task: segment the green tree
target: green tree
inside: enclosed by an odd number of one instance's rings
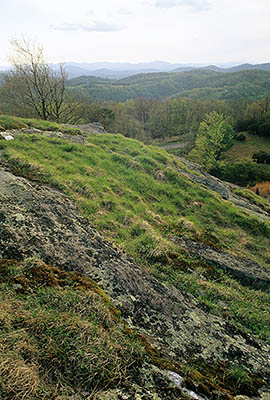
[[[222,114],[220,114],[214,111],[207,115],[203,122],[200,123],[198,134],[196,138],[195,147],[190,154],[191,158],[200,163],[209,171],[220,166],[220,162],[225,151],[232,147],[234,140],[234,131],[228,119]]]

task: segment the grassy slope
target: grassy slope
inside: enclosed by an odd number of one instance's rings
[[[87,146],[75,144],[53,138],[49,139],[38,136],[19,137],[10,142],[0,142],[14,171],[36,179],[55,183],[78,201],[80,209],[91,221],[93,225],[111,239],[123,245],[130,252],[137,256],[142,254],[145,258],[160,254],[165,259],[171,251],[175,251],[174,246],[168,243],[169,235],[186,234],[207,242],[212,240],[216,246],[240,255],[244,253],[249,258],[270,263],[270,251],[262,253],[262,249],[268,247],[268,235],[270,231],[268,223],[258,220],[254,217],[249,216],[232,204],[224,201],[217,195],[206,190],[179,175],[176,168],[183,169],[183,165],[167,154],[164,150],[149,146],[133,140],[127,139],[120,135],[98,135],[89,137]],[[190,221],[194,226],[194,232],[185,232],[183,221]],[[250,252],[245,244],[251,242],[254,249]],[[234,241],[237,236],[240,241]],[[145,249],[148,242],[148,251]]]
[[[270,299],[269,293],[245,287],[222,273],[182,252],[171,240],[171,236],[183,235],[233,253],[255,260],[266,266],[270,265],[270,228],[269,223],[249,215],[229,202],[221,199],[219,195],[206,190],[191,182],[178,173],[176,169],[184,169],[183,165],[161,149],[145,145],[119,135],[105,135],[89,136],[87,146],[73,144],[57,139],[29,136],[20,136],[9,142],[1,141],[4,157],[13,172],[31,179],[50,183],[60,188],[77,201],[82,214],[89,218],[91,224],[118,246],[134,256],[139,263],[152,270],[155,276],[183,290],[191,292],[214,313],[223,316],[245,331],[252,333],[266,340],[270,338],[270,316],[264,311]],[[255,301],[250,304],[250,297]]]

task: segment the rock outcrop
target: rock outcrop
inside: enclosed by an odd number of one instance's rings
[[[40,134],[45,136],[57,138],[67,140],[74,143],[85,144],[86,142],[86,138],[87,134],[105,134],[107,133],[103,126],[97,122],[93,123],[89,123],[84,125],[75,125],[65,124],[63,125],[69,128],[75,128],[80,130],[81,134],[74,135],[65,133],[59,131],[43,130],[31,127],[27,128],[13,129],[8,130],[0,134],[0,139],[3,138],[7,140],[11,140],[15,137],[22,134]]]
[[[91,123],[79,125],[75,125],[65,124],[65,126],[76,128],[79,128],[84,134],[107,133],[104,127],[98,122],[93,122]]]

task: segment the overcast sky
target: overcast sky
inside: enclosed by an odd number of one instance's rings
[[[49,62],[57,62],[76,61],[81,62],[114,61],[135,62],[159,60],[181,63],[209,63],[244,62],[259,63],[270,62],[270,4],[268,0],[117,0],[0,0],[0,65],[8,64],[7,57],[11,51],[9,39],[23,37],[35,40],[43,45]]]

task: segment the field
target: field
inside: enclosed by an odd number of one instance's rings
[[[225,160],[229,162],[252,161],[252,154],[258,151],[270,151],[270,139],[262,137],[255,135],[249,134],[245,131],[244,133],[246,137],[246,140],[242,142],[237,142],[231,149],[226,152]]]

